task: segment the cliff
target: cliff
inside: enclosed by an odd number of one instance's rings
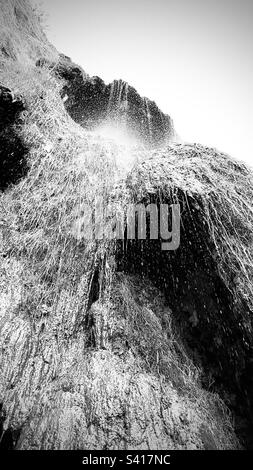
[[[28,2],[19,0],[0,1],[4,17],[4,36],[0,35],[0,42],[9,53],[1,52],[0,85],[1,150],[0,231],[0,444],[2,449],[233,449],[252,446],[252,359],[253,355],[252,326],[252,228],[253,216],[252,207],[253,183],[251,170],[218,151],[195,144],[188,145],[172,142],[173,128],[170,118],[165,116],[148,100],[140,98],[136,91],[121,81],[107,86],[99,78],[91,78],[65,56],[59,55],[47,41]],[[123,241],[101,237],[88,239],[81,236],[88,224],[85,208],[99,198],[105,203],[114,203],[124,214],[129,204],[157,205],[177,203],[181,210],[181,242],[177,251],[162,251],[160,239],[127,240],[124,232]],[[116,115],[133,135],[135,146],[130,146],[102,137],[97,130],[103,122],[114,120]],[[103,227],[111,227],[110,216],[103,214]],[[128,158],[129,165],[126,169],[121,158]]]

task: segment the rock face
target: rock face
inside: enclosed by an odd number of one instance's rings
[[[49,43],[29,2],[25,0],[0,0],[1,17],[0,22],[0,60],[17,60],[24,64],[35,64],[39,67],[45,66],[52,69],[64,83],[62,87],[62,96],[67,110],[72,118],[86,129],[93,129],[105,124],[116,127],[122,132],[127,133],[129,137],[147,146],[160,146],[169,142],[175,138],[174,126],[171,118],[161,112],[155,103],[147,98],[142,98],[135,89],[122,80],[115,81],[107,86],[100,77],[90,77],[67,57],[58,53],[54,47]],[[12,33],[10,36],[10,28],[12,28]]]
[[[41,66],[46,65],[52,68],[57,75],[66,82],[62,90],[62,96],[64,100],[66,109],[70,115],[77,123],[90,130],[105,125],[111,125],[126,133],[133,138],[149,147],[157,147],[165,144],[175,139],[175,133],[172,120],[169,116],[162,113],[155,103],[147,98],[142,98],[132,86],[122,80],[116,80],[107,86],[100,77],[90,77],[79,67],[74,64],[65,56],[61,55],[59,61],[54,64],[47,63],[41,59],[37,61],[37,66]]]
[[[212,395],[200,389],[197,379],[197,373],[190,361],[183,359],[180,352],[180,345],[173,342],[170,330],[172,313],[157,290],[139,278],[119,276],[112,287],[110,301],[95,301],[83,319],[83,325],[76,323],[74,310],[68,300],[62,297],[62,305],[65,309],[36,321],[35,329],[25,314],[17,314],[21,292],[17,273],[22,266],[5,265],[10,276],[14,274],[13,281],[16,289],[15,299],[7,286],[4,304],[1,313],[2,324],[1,343],[6,350],[1,359],[1,373],[6,377],[9,370],[10,380],[2,384],[1,394],[4,398],[3,426],[4,434],[1,448],[32,449],[169,449],[230,449],[238,446],[229,421],[218,399],[213,400]]]
[[[204,383],[213,380],[213,387],[225,400],[235,415],[236,428],[247,441],[247,445],[252,447],[253,413],[253,344],[252,335],[253,325],[251,293],[252,285],[248,280],[253,276],[252,249],[252,211],[248,212],[247,204],[238,213],[236,209],[239,197],[240,204],[252,200],[253,173],[243,165],[216,151],[199,145],[186,145],[176,144],[163,151],[157,152],[145,162],[135,166],[128,176],[127,189],[135,201],[144,204],[157,203],[161,198],[163,204],[178,201],[181,207],[181,220],[180,245],[176,251],[161,251],[161,240],[140,240],[128,241],[124,247],[119,243],[118,263],[121,269],[131,274],[137,273],[151,280],[165,296],[173,312],[173,318],[180,331],[184,345],[205,372]],[[231,242],[236,248],[236,253],[231,250]],[[226,188],[226,198],[221,188]],[[240,228],[241,236],[236,232]]]
[[[16,95],[7,88],[0,86],[0,190],[3,190],[11,184],[15,183],[25,175],[28,169],[26,161],[28,150],[25,146],[21,138],[18,134],[17,127],[15,124],[20,114],[25,108],[22,97]]]
[[[48,41],[42,29],[39,21],[29,1],[25,0],[0,0],[0,9],[1,13],[0,22],[0,60],[18,60],[22,63],[34,63],[40,54],[42,56],[46,55],[51,60],[58,58],[58,54],[56,50]]]
[[[5,139],[1,156],[5,176],[0,193],[0,448],[6,449],[235,449],[252,445],[252,333],[253,291],[252,212],[253,178],[250,170],[221,153],[198,145],[168,144],[173,133],[171,120],[160,113],[156,106],[121,81],[107,86],[99,78],[91,78],[64,56],[51,57],[52,51],[32,14],[25,20],[20,9],[23,3],[25,17],[30,6],[17,0],[4,0],[3,8],[12,54],[1,53],[0,83],[1,139]],[[125,214],[129,204],[166,204],[178,203],[182,214],[182,236],[180,248],[176,252],[168,253],[161,250],[161,240],[112,240],[105,236],[86,238],[87,218],[85,207],[94,205],[98,198],[108,205],[113,203]],[[144,144],[135,149],[111,141],[90,130],[111,120],[122,123]],[[22,177],[12,178],[14,169],[20,166],[11,160],[18,152],[20,142],[26,146],[28,167]],[[106,211],[101,218],[104,230],[111,226],[111,216]],[[122,155],[129,155],[132,169],[122,169]],[[20,51],[22,40],[27,61],[24,65]]]

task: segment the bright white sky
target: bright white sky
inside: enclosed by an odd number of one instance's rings
[[[253,0],[43,0],[39,0],[47,15],[47,35],[60,52],[64,53],[80,64],[89,75],[98,75],[106,82],[121,78],[135,87],[140,94],[156,101],[160,108],[174,119],[176,130],[184,140],[213,146],[253,165],[252,137],[253,117]],[[37,4],[38,0],[31,0]]]

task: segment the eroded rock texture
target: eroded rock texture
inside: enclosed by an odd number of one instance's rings
[[[248,264],[248,272],[238,268],[243,258],[242,253],[245,249],[251,252],[252,242],[252,233],[251,226],[248,222],[248,210],[234,213],[234,194],[243,198],[252,197],[252,174],[241,164],[237,163],[225,156],[220,159],[220,168],[213,158],[222,156],[206,148],[196,145],[175,145],[171,153],[169,148],[164,153],[156,154],[146,162],[136,166],[128,176],[127,186],[130,193],[136,202],[147,205],[151,203],[171,205],[177,201],[181,209],[180,245],[176,251],[161,251],[161,240],[125,240],[124,245],[118,241],[118,257],[119,269],[129,273],[139,273],[152,281],[165,296],[173,312],[174,323],[179,330],[183,342],[188,352],[194,360],[204,371],[203,383],[212,390],[218,392],[234,413],[237,433],[246,441],[248,447],[252,447],[253,421],[253,374],[252,307],[248,301],[248,276],[252,276],[252,263]],[[226,200],[216,188],[217,174],[220,180],[226,179],[229,187]],[[236,236],[238,254],[226,260],[232,242],[234,246]],[[183,163],[180,167],[180,176],[175,167],[175,158],[180,159],[183,155]],[[215,228],[219,208],[221,211],[219,227]],[[231,170],[237,183],[230,185]],[[245,244],[242,249],[240,238],[237,231],[241,233]],[[180,188],[175,188],[173,182],[180,180]],[[242,225],[244,215],[246,223]],[[246,287],[247,293],[242,292]]]
[[[153,102],[143,98],[123,81],[117,81],[107,86],[98,78],[90,78],[67,58],[57,54],[44,38],[38,21],[26,0],[0,0],[3,15],[0,19],[0,78],[2,84],[0,102],[2,147],[0,151],[2,174],[0,198],[0,446],[6,449],[236,449],[249,444],[252,407],[252,313],[253,309],[252,264],[252,171],[217,151],[199,145],[169,144],[174,132],[170,119],[162,114]],[[174,253],[162,253],[159,239],[117,243],[106,237],[88,239],[83,236],[88,224],[85,209],[89,203],[93,208],[98,197],[106,204],[113,201],[124,212],[130,203],[179,203],[182,211],[182,238],[179,250]],[[93,131],[104,123],[118,123],[141,142],[136,148],[108,139]],[[23,174],[19,168],[25,151],[18,129],[24,102],[26,107],[22,136],[28,147],[29,171]],[[102,227],[112,226],[108,212],[102,219]],[[24,99],[18,100],[13,90],[19,90]]]
[[[197,371],[173,337],[171,329],[172,312],[159,292],[149,284],[138,278],[119,276],[108,299],[95,302],[88,312],[88,319],[78,327],[74,321],[74,311],[70,304],[64,313],[60,310],[53,316],[46,316],[39,321],[33,322],[18,310],[22,288],[20,265],[13,261],[2,266],[2,272],[9,275],[10,282],[1,280],[1,374],[6,380],[1,385],[0,395],[4,397],[5,419],[3,423],[4,442],[11,443],[18,449],[207,449],[235,448],[237,444],[228,420],[220,402],[201,389],[197,377]],[[67,299],[61,299],[66,308]]]

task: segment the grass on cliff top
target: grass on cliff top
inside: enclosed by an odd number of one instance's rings
[[[30,64],[35,62],[38,56],[51,58],[52,60],[57,58],[58,54],[56,50],[48,41],[42,29],[41,22],[42,14],[36,6],[32,7],[29,1],[25,0],[0,0],[0,9],[1,13],[0,20],[0,65],[6,60],[18,60],[23,64]]]

